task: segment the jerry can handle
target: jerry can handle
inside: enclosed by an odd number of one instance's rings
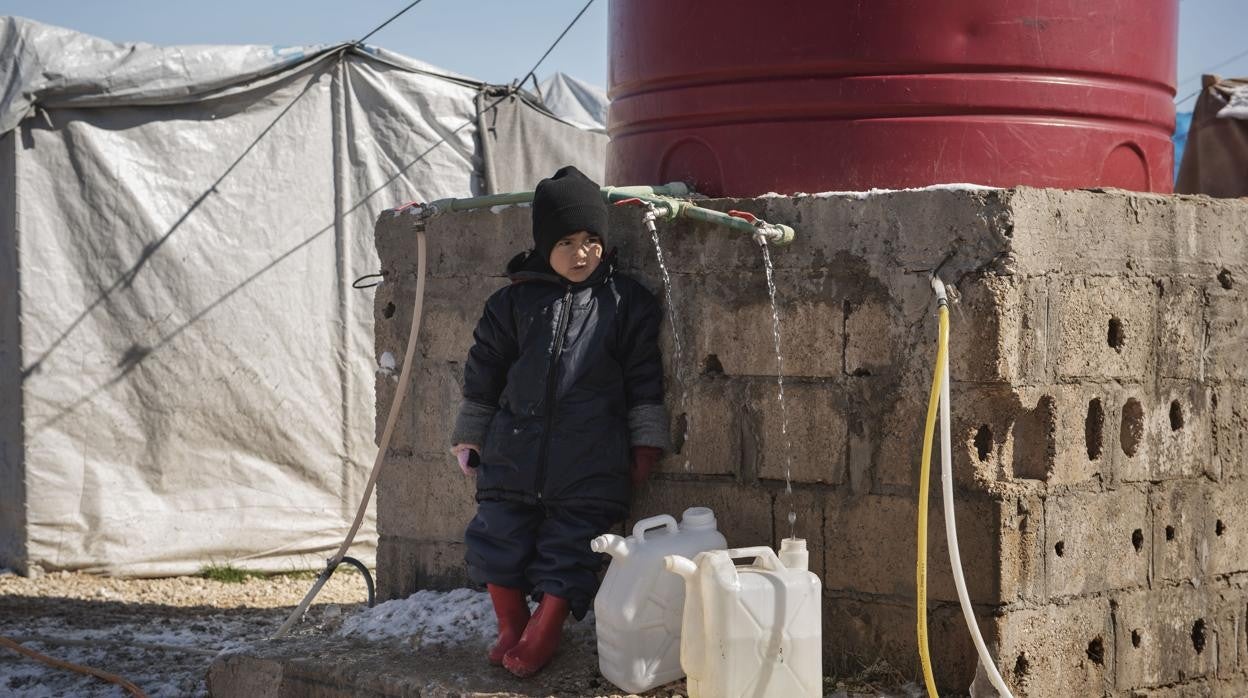
[[[735,566],[738,559],[752,558],[755,565],[773,571],[779,571],[787,569],[770,546],[753,546],[726,550],[728,557],[732,559]]]
[[[633,531],[633,537],[639,542],[644,542],[644,535],[645,531],[663,527],[667,528],[671,532],[676,534],[679,530],[678,524],[673,516],[666,514],[661,514],[638,521],[634,526]]]

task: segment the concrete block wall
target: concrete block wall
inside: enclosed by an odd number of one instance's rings
[[[712,208],[745,210],[798,229],[794,245],[773,251],[782,329],[790,450],[786,453],[779,423],[770,310],[759,249],[747,238],[684,221],[661,227],[682,354],[665,324],[663,340],[677,453],[670,454],[633,506],[633,519],[701,504],[714,507],[730,545],[779,544],[791,508],[824,583],[825,661],[829,671],[850,671],[881,657],[908,673],[918,672],[914,627],[914,530],[922,429],[935,350],[936,316],[926,273],[938,265],[951,288],[953,448],[961,552],[979,623],[1018,695],[1244,695],[1248,689],[1248,353],[1248,202],[1111,191],[1018,190],[934,189],[869,195],[778,197],[702,202]],[[511,255],[530,244],[527,207],[437,217],[428,226],[430,278],[411,394],[378,486],[379,588],[382,598],[465,583],[460,535],[473,510],[472,491],[445,450],[473,324]],[[938,683],[949,691],[966,691],[977,662],[957,604],[945,546],[937,464],[933,464],[929,544],[929,630]],[[386,281],[377,291],[376,351],[401,357],[410,319],[416,264],[412,217],[385,214],[375,233]],[[609,243],[620,248],[620,267],[663,296],[653,248],[634,211],[615,210]],[[395,387],[395,374],[378,373],[378,418],[383,421]],[[792,495],[785,494],[785,461],[791,463]]]

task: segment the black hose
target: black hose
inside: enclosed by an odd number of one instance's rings
[[[375,606],[375,589],[374,582],[368,569],[363,563],[356,559],[345,555],[338,564],[348,564],[357,569],[363,575],[367,588],[368,607],[371,608]]]

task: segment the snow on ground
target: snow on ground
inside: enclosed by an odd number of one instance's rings
[[[346,618],[337,632],[339,635],[375,641],[399,639],[420,647],[435,645],[463,645],[488,646],[495,639],[496,623],[488,593],[465,589],[456,589],[446,592],[421,590],[404,599],[389,601]],[[565,639],[577,642],[595,642],[593,615],[591,611],[583,621],[569,625],[565,631]]]

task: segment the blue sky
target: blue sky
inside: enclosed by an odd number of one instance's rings
[[[79,30],[115,41],[141,41],[160,44],[247,43],[285,45],[332,43],[358,38],[406,5],[411,0],[359,0],[349,3],[325,0],[219,0],[210,3],[169,0],[8,0],[1,11]],[[504,83],[525,73],[586,0],[425,0],[372,38],[369,42],[475,78]],[[1177,95],[1180,99],[1199,88],[1199,72],[1248,49],[1248,0],[1181,0]],[[540,78],[558,70],[601,86],[606,86],[607,0],[595,0],[589,11],[537,71]],[[1221,74],[1248,75],[1247,55],[1220,69]]]

